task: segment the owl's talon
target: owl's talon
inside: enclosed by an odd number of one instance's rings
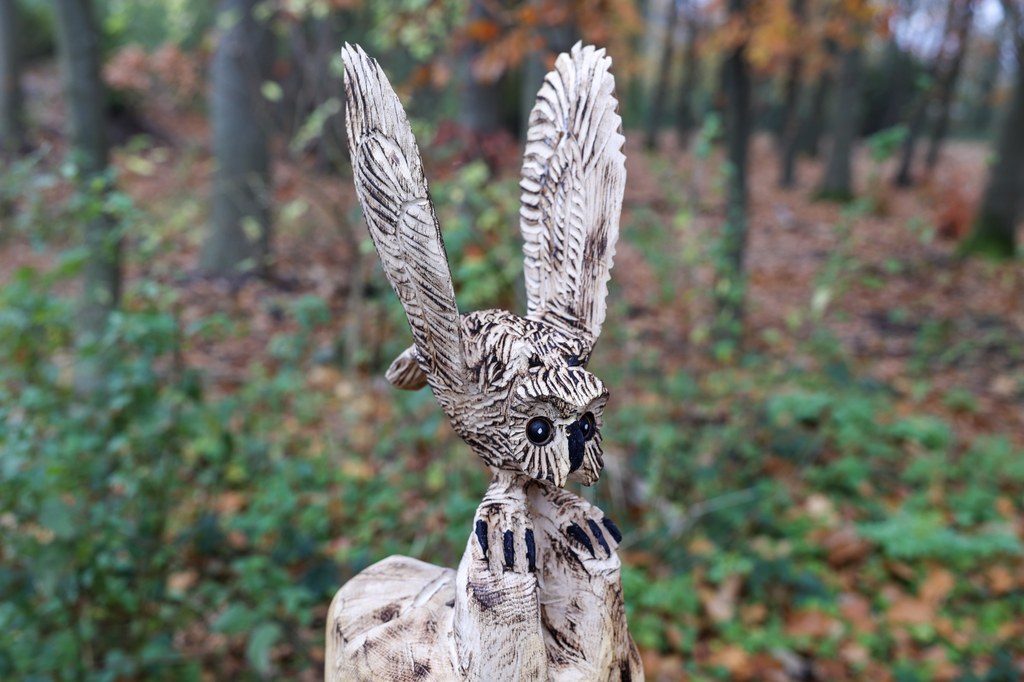
[[[506,570],[514,570],[515,566],[515,559],[513,535],[511,530],[506,530],[503,535],[503,549],[505,566]]]
[[[488,531],[486,522],[482,520],[477,520],[475,526],[475,533],[481,548],[484,560],[486,561],[488,556],[489,544],[487,536]]]
[[[623,537],[621,532],[615,524],[606,516],[602,518],[602,523],[609,532],[616,543],[620,543]]]
[[[600,527],[593,519],[587,519],[587,524],[592,534],[601,546],[607,556],[611,555],[612,551],[608,544]]]
[[[577,523],[572,522],[566,530],[570,537],[587,549],[591,557],[596,557],[593,544],[586,532]]]
[[[536,572],[536,551],[535,540],[533,530],[528,528],[525,532],[526,555],[527,557],[528,571],[532,573]]]

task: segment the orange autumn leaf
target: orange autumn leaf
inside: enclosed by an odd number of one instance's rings
[[[842,626],[840,622],[828,614],[815,608],[797,610],[789,615],[786,620],[785,627],[787,634],[797,637],[807,637],[813,639],[820,639],[841,634]]]
[[[467,37],[479,43],[489,43],[497,39],[501,34],[501,27],[495,22],[489,19],[478,19],[467,24],[464,30]]]
[[[901,597],[892,603],[888,610],[886,615],[889,622],[895,625],[924,625],[932,622],[935,617],[935,609],[934,605],[922,599],[907,597]]]
[[[931,570],[923,582],[919,592],[921,599],[933,605],[938,605],[942,603],[954,588],[955,584],[955,578],[951,572],[942,568],[937,568]]]

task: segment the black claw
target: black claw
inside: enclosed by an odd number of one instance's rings
[[[536,572],[536,552],[534,534],[532,529],[526,529],[525,536],[526,552],[529,572]]]
[[[616,543],[621,543],[622,535],[617,526],[607,517],[602,518],[602,523],[612,536]]]
[[[607,555],[611,556],[612,552],[600,528],[596,522],[591,519],[587,519],[587,523],[590,530]]]
[[[567,533],[574,539],[581,544],[588,550],[592,557],[596,556],[592,542],[583,529],[575,523],[572,523],[569,527]]]
[[[475,527],[475,533],[482,550],[485,560],[487,557],[489,546],[487,535],[487,524],[482,520],[477,520]]]
[[[510,530],[505,530],[503,537],[503,547],[505,564],[508,569],[514,569],[514,544],[513,535]]]

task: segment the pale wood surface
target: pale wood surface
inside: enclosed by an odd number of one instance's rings
[[[497,309],[459,315],[439,227],[429,196],[416,143],[400,103],[379,65],[356,46],[344,47],[348,133],[358,195],[387,276],[406,312],[415,342],[388,368],[387,377],[396,387],[413,390],[429,385],[458,433],[494,472],[477,512],[457,571],[394,555],[366,569],[343,586],[331,604],[327,627],[326,680],[411,681],[643,680],[640,660],[627,628],[618,555],[619,530],[594,505],[562,487],[569,479],[592,485],[603,468],[600,431],[608,390],[585,366],[605,318],[607,285],[617,237],[625,171],[610,61],[602,51],[578,45],[560,57],[541,90],[533,113],[523,177],[522,225],[529,309],[527,318]]]

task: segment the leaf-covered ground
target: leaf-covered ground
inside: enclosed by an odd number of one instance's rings
[[[956,258],[955,248],[983,182],[986,150],[980,143],[951,142],[936,173],[908,192],[889,189],[890,168],[864,150],[856,165],[861,202],[846,207],[811,200],[819,162],[802,163],[800,190],[778,190],[772,140],[759,135],[752,153],[747,333],[743,353],[715,346],[707,337],[714,240],[724,213],[719,154],[666,139],[657,154],[646,154],[629,134],[629,178],[608,321],[593,367],[614,391],[606,428],[607,474],[592,494],[628,531],[622,554],[631,622],[650,680],[1014,680],[1024,669],[1024,267]],[[242,401],[248,412],[233,416],[224,433],[251,430],[289,461],[307,460],[339,472],[278,479],[276,490],[239,464],[227,465],[226,484],[172,506],[165,539],[207,513],[224,527],[223,548],[175,557],[167,587],[175,594],[246,582],[265,562],[291,562],[277,528],[259,526],[279,504],[311,526],[315,546],[289,571],[306,582],[315,556],[336,563],[338,583],[372,561],[397,551],[452,566],[458,557],[485,475],[443,422],[428,395],[397,395],[381,383],[382,370],[409,336],[367,245],[349,179],[319,175],[300,159],[277,164],[273,180],[277,210],[275,280],[208,281],[194,274],[212,168],[201,117],[158,107],[146,114],[171,143],[130,145],[118,152],[119,185],[132,201],[128,238],[129,310],[170,310],[182,328],[181,352],[163,373],[196,368],[209,395]],[[463,307],[518,304],[515,163],[494,180],[478,165],[456,171],[436,158],[428,164]],[[223,603],[173,632],[173,649],[199,662],[206,677],[288,669],[314,680],[322,664],[318,641],[327,598],[304,620],[306,651],[275,622],[290,606],[266,609]],[[59,170],[59,105],[37,105],[50,152],[24,172],[28,188],[13,200],[38,221],[13,222],[0,243],[0,282],[11,287],[18,266],[51,267],[70,236],[74,215],[55,210],[68,196]],[[207,443],[185,440],[183,459],[201,477]],[[53,88],[41,75],[32,87]]]

